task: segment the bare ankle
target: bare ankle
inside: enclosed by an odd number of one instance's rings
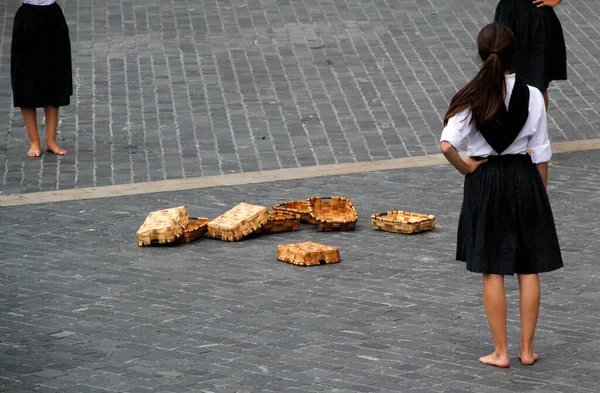
[[[522,340],[520,344],[520,352],[529,354],[533,353],[533,339],[528,339],[526,340]]]

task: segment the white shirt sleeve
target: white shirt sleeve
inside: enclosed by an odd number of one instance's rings
[[[471,114],[469,109],[467,109],[450,118],[447,123],[442,132],[440,143],[444,141],[449,143],[458,150],[463,140],[474,130],[474,126],[471,122]]]
[[[535,129],[528,142],[528,147],[531,151],[532,162],[536,164],[550,161],[552,154],[551,146],[548,135],[547,119],[547,115],[542,95],[537,91],[541,99],[539,105],[541,106],[539,118],[535,125]]]

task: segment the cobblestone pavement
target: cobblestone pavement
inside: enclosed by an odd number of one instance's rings
[[[0,3],[0,192],[11,193],[117,184],[343,162],[376,160],[436,153],[442,117],[450,98],[476,70],[474,36],[493,16],[496,0],[150,0],[60,0],[70,26],[73,46],[75,93],[71,105],[62,111],[61,142],[72,154],[61,159],[47,154],[41,159],[25,159],[27,139],[20,113],[11,108],[9,61],[12,19],[19,2],[15,0]],[[569,80],[552,86],[551,135],[554,141],[600,137],[600,5],[599,1],[571,0],[557,8],[568,42]]]
[[[0,243],[0,392],[302,392],[511,393],[597,393],[600,385],[599,281],[600,227],[600,151],[556,155],[550,174],[550,192],[566,268],[543,276],[543,300],[536,347],[542,358],[535,367],[520,366],[517,360],[519,333],[517,278],[507,279],[511,368],[503,371],[478,364],[477,358],[492,348],[481,299],[481,278],[453,260],[457,220],[462,196],[461,177],[449,167],[434,167],[307,180],[0,209],[3,232]],[[264,236],[234,244],[204,238],[186,246],[143,248],[135,246],[135,232],[149,210],[186,204],[191,214],[214,217],[241,200],[268,205],[290,199],[303,198],[315,194],[349,196],[361,215],[356,232],[318,233],[311,225],[298,232]],[[341,248],[341,264],[303,268],[275,261],[276,244],[315,239]],[[398,208],[436,214],[439,226],[433,232],[408,236],[372,231],[369,214]]]

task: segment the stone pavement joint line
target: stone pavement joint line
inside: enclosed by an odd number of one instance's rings
[[[400,169],[444,165],[448,164],[442,153],[432,155],[376,161],[326,165],[265,171],[183,179],[179,179],[132,184],[64,190],[0,196],[0,207],[48,203],[147,194],[159,192],[176,191],[248,184],[253,184],[331,176]],[[600,149],[600,139],[552,143],[554,153],[563,153],[594,150]]]

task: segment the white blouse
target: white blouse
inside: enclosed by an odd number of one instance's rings
[[[57,1],[55,0],[22,0],[23,3],[26,4],[41,6],[45,6],[54,4]]]
[[[531,150],[532,161],[537,164],[550,161],[552,154],[551,146],[548,135],[546,109],[542,93],[536,88],[528,86],[530,91],[529,108],[528,118],[523,128],[513,143],[504,151],[501,155],[518,154],[526,154],[527,148]],[[440,142],[446,141],[458,149],[463,139],[468,138],[468,155],[472,157],[486,157],[490,155],[498,155],[486,141],[482,134],[477,131],[474,123],[470,123],[471,119],[471,112],[467,109],[451,118],[442,133]],[[504,104],[508,107],[515,82],[515,74],[506,75],[507,92]]]

